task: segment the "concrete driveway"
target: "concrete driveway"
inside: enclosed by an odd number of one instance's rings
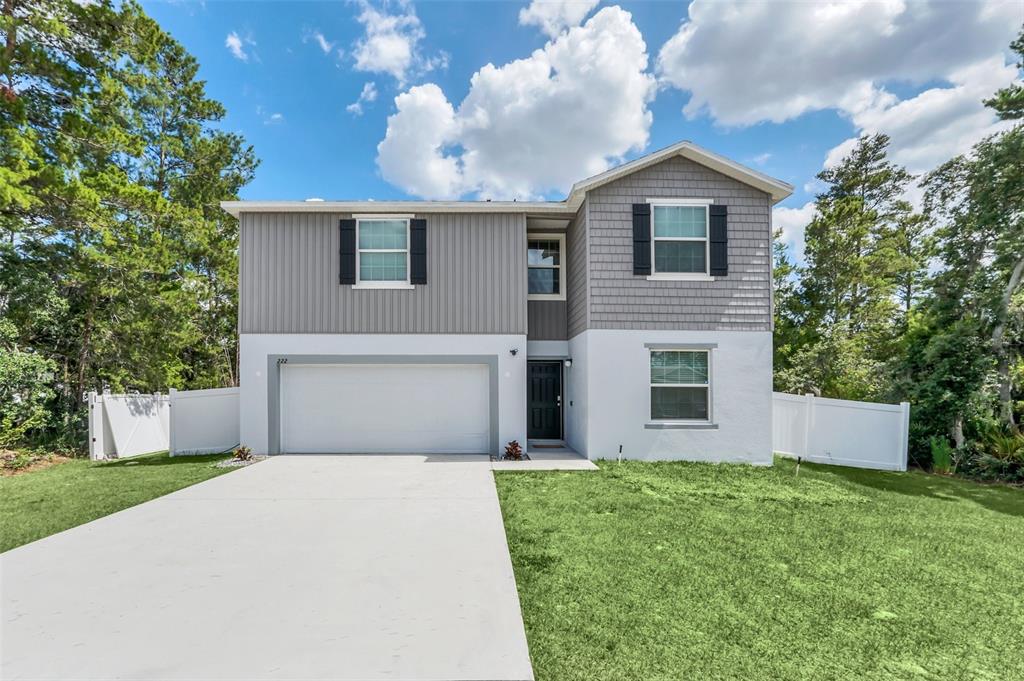
[[[439,679],[488,680],[533,678],[513,574],[490,465],[464,457],[448,461],[416,456],[278,456],[0,555],[2,626],[0,679],[19,679],[245,679]]]

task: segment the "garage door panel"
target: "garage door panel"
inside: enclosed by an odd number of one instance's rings
[[[281,374],[281,445],[284,452],[368,452],[482,453],[489,451],[489,404],[488,371],[486,365],[284,365]]]

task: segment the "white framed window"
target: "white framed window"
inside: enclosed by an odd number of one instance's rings
[[[687,279],[710,280],[709,265],[710,258],[709,233],[709,206],[714,203],[714,199],[648,199],[651,209],[651,253],[652,273],[649,279]]]
[[[688,422],[711,423],[711,351],[707,349],[682,349],[651,349],[650,354],[650,415],[653,422]]]
[[[409,256],[410,220],[412,216],[404,215],[376,215],[372,216],[356,216],[356,282],[353,288],[413,288],[409,279]]]
[[[528,300],[566,300],[565,287],[565,234],[540,234],[532,233],[527,235],[528,293]]]

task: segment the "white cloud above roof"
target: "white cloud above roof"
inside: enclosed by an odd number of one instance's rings
[[[630,14],[617,6],[601,9],[582,26],[570,28],[527,57],[499,66],[488,64],[471,76],[469,93],[456,107],[434,83],[414,87],[395,98],[396,113],[390,116],[385,137],[378,147],[378,165],[384,178],[408,192],[426,198],[452,198],[470,194],[494,199],[531,198],[553,190],[567,191],[574,181],[602,172],[630,151],[640,151],[647,145],[652,116],[648,106],[654,95],[655,83],[649,72],[646,45]]]
[[[359,71],[388,74],[394,77],[401,86],[415,76],[447,66],[448,56],[442,52],[430,58],[423,55],[421,45],[426,33],[412,3],[407,0],[375,6],[367,0],[359,0],[360,12],[356,18],[363,27],[364,33],[354,44],[351,51],[355,69]]]
[[[996,56],[955,71],[949,76],[950,86],[929,88],[913,97],[901,100],[882,91],[865,93],[861,102],[851,104],[850,119],[861,134],[883,132],[891,137],[890,158],[914,173],[922,173],[933,169],[953,156],[967,152],[971,146],[984,137],[1012,126],[1009,121],[1000,121],[982,102],[997,90],[1014,82],[1018,75],[1017,66],[1005,63],[1003,56]],[[856,139],[852,138],[832,148],[825,161],[826,167],[838,163],[854,146]]]
[[[965,68],[1003,53],[1022,24],[1020,0],[987,0],[980,2],[949,2],[941,0],[906,2],[902,0],[752,3],[741,0],[695,0],[688,9],[689,17],[659,51],[656,70],[664,84],[692,93],[683,111],[690,118],[706,111],[715,121],[728,125],[748,125],[763,121],[782,122],[809,111],[833,108],[849,111],[860,103],[861,94],[869,90],[878,91],[887,82],[927,83],[945,79]]]

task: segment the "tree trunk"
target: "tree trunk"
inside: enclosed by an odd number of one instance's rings
[[[1012,392],[1012,380],[1010,374],[1010,367],[1009,354],[1005,344],[1005,335],[1006,319],[1013,294],[1024,275],[1024,256],[1016,264],[1011,273],[1008,283],[1004,290],[997,313],[997,321],[994,327],[991,340],[993,349],[997,359],[997,369],[999,380],[1000,417],[1010,428],[1015,427],[1015,422],[1011,398]]]
[[[957,449],[959,449],[963,447],[965,440],[963,429],[963,415],[958,414],[955,419],[951,432],[951,436]]]

